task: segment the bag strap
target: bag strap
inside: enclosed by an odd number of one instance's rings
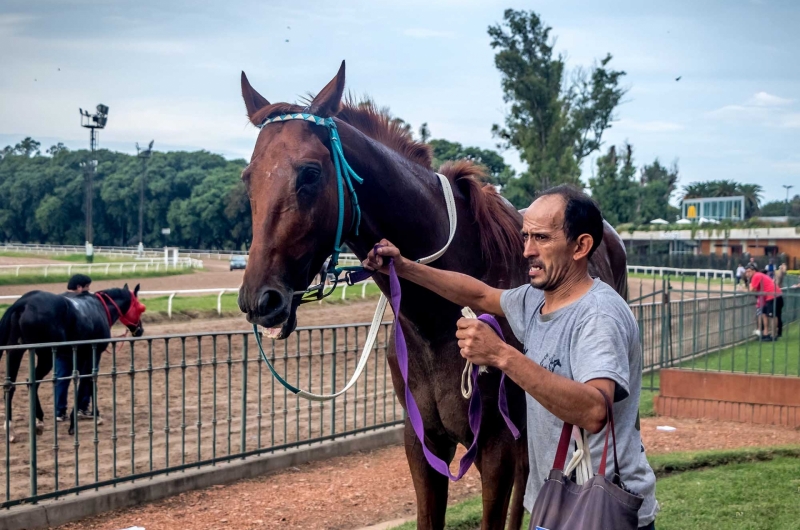
[[[599,474],[605,476],[608,449],[609,431],[612,437],[612,447],[613,451],[615,472],[616,476],[620,476],[616,446],[616,441],[613,414],[613,408],[607,395],[601,391],[606,407],[607,420],[605,442],[599,469]],[[553,469],[563,471],[566,461],[573,425],[565,422],[562,429],[553,465]]]
[[[618,478],[620,475],[617,453],[615,431],[613,415],[613,407],[608,397],[605,392],[600,391],[603,396],[605,402],[607,415],[606,433],[603,452],[599,469],[599,474],[605,477],[606,469],[608,444],[609,436],[609,431],[611,434],[613,451],[615,474]]]
[[[566,458],[568,452],[572,429],[573,429],[573,425],[565,422],[563,426],[554,461],[553,468],[558,470],[563,471],[565,466]]]

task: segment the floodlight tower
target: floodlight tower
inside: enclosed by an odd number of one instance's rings
[[[789,190],[795,186],[792,185],[782,185],[786,190],[785,212],[785,215],[788,219],[789,213]]]
[[[86,256],[87,262],[93,262],[93,246],[92,211],[93,183],[93,178],[97,165],[97,160],[93,159],[80,165],[86,169],[86,193],[85,200],[86,222]],[[96,112],[93,116],[87,111],[79,109],[82,127],[90,129],[90,151],[93,156],[97,146],[97,130],[104,128],[107,122],[109,108],[106,105],[100,104],[96,108]]]
[[[144,249],[143,244],[143,224],[144,200],[146,181],[147,162],[152,154],[152,150],[154,143],[152,139],[147,148],[140,148],[139,144],[136,142],[137,155],[142,161],[142,173],[140,185],[139,208],[139,238],[138,253],[141,255]]]

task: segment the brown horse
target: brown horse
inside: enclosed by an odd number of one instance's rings
[[[297,291],[305,290],[334,246],[338,212],[335,168],[332,161],[330,140],[325,128],[301,120],[268,124],[260,133],[249,165],[242,174],[252,204],[253,238],[249,261],[239,295],[240,308],[251,322],[267,327],[281,327],[280,338],[286,338],[296,327]],[[250,121],[258,126],[266,119],[287,113],[305,112],[322,117],[335,117],[346,159],[364,183],[355,185],[362,216],[358,236],[353,229],[349,193],[346,198],[344,241],[362,260],[375,243],[385,237],[395,243],[407,257],[424,257],[442,248],[447,239],[449,225],[440,182],[432,170],[429,146],[414,142],[410,134],[368,103],[343,102],[344,62],[335,78],[305,108],[287,103],[272,104],[254,90],[242,72],[242,92]],[[422,288],[401,279],[403,294],[400,319],[408,346],[410,385],[425,424],[425,444],[439,457],[451,462],[458,444],[471,445],[467,403],[458,389],[464,364],[454,335],[461,308]],[[458,218],[457,233],[448,251],[430,266],[466,273],[499,288],[511,288],[526,283],[526,260],[522,257],[521,216],[490,186],[480,185],[481,169],[462,160],[439,168],[453,187]],[[484,410],[476,465],[481,474],[483,501],[482,529],[503,529],[514,485],[515,492],[508,527],[521,527],[522,497],[528,472],[526,435],[516,442],[504,423],[497,406],[499,372],[490,372],[479,377]],[[405,429],[405,447],[417,498],[417,528],[443,529],[449,480],[429,467],[408,420]],[[625,268],[617,269],[604,243],[593,256],[607,282],[618,285],[612,271],[621,273],[624,286]],[[525,426],[525,397],[513,382],[507,388],[511,416],[517,426]],[[403,406],[404,389],[392,342],[387,355],[396,392]],[[374,279],[384,294],[389,294],[387,278],[378,276]],[[505,321],[501,322],[507,337],[514,337]]]

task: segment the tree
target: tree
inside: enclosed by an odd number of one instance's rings
[[[617,156],[615,147],[611,145],[607,154],[597,159],[597,174],[589,180],[592,197],[597,201],[601,208],[604,218],[614,226],[635,221],[639,186],[634,178],[636,169],[633,163],[633,150],[631,144],[626,144],[619,149],[623,154],[621,158]]]
[[[468,159],[487,168],[487,182],[503,188],[514,175],[514,171],[505,163],[501,155],[495,151],[476,147],[464,147],[461,143],[440,139],[434,139],[429,142],[433,152],[433,165],[436,169],[444,162],[453,160]]]
[[[250,204],[239,177],[246,161],[238,160],[229,161],[220,156],[200,151],[191,153],[187,152],[154,153],[149,163],[145,203],[145,222],[144,245],[159,246],[164,244],[161,228],[172,228],[169,243],[183,247],[230,248],[241,249],[251,238]],[[37,156],[39,142],[28,139],[6,149],[0,163],[0,238],[9,241],[72,244],[83,244],[85,231],[84,213],[85,176],[80,166],[90,155],[87,150],[71,151],[57,145],[48,150],[49,156]],[[132,245],[138,243],[138,205],[141,165],[135,156],[99,149],[91,156],[99,162],[94,181],[94,244],[99,245]]]
[[[767,217],[781,217],[786,215],[787,209],[787,200],[780,200],[778,201],[771,201],[762,205],[758,213],[760,216]],[[800,217],[800,195],[795,195],[788,203],[788,213],[789,217]]]
[[[427,121],[420,126],[419,133],[420,139],[422,143],[428,143],[428,141],[431,137],[431,133],[427,123]]]
[[[626,72],[609,69],[611,55],[607,55],[590,70],[577,70],[570,81],[566,81],[565,56],[554,56],[554,42],[550,35],[551,31],[534,11],[515,11],[510,9],[505,11],[503,24],[488,27],[492,48],[496,50],[495,65],[501,73],[504,100],[510,104],[504,126],[494,125],[492,131],[502,142],[502,146],[516,148],[528,168],[519,178],[511,180],[504,194],[518,207],[527,206],[537,191],[562,183],[571,183],[580,186],[580,165],[582,160],[601,146],[603,132],[610,127],[614,111],[626,91],[618,85]]]
[[[636,218],[638,223],[644,223],[659,218],[672,221],[679,213],[679,209],[670,206],[669,201],[675,191],[679,177],[679,171],[677,161],[669,168],[662,165],[657,157],[652,164],[643,166],[640,171],[640,187],[637,205],[637,213]]]

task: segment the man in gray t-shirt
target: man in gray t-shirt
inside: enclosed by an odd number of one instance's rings
[[[467,275],[436,269],[405,259],[389,241],[382,240],[364,263],[366,267],[386,272],[388,265],[383,258],[393,258],[397,273],[455,303],[475,310],[506,317],[516,337],[524,344],[522,353],[501,341],[488,325],[475,319],[460,319],[456,333],[462,356],[476,364],[501,369],[526,392],[530,470],[524,505],[530,509],[552,465],[563,422],[575,424],[593,434],[589,440],[595,472],[599,465],[605,431],[606,411],[603,393],[613,399],[621,479],[628,489],[645,497],[639,512],[639,528],[653,529],[658,506],[655,497],[655,476],[647,461],[640,435],[638,412],[642,363],[637,324],[626,302],[612,288],[588,275],[588,260],[602,240],[602,215],[593,200],[573,187],[559,186],[544,192],[525,213],[523,220],[524,255],[528,259],[530,284],[511,290],[495,289]],[[609,477],[613,472],[613,466],[607,466]]]

